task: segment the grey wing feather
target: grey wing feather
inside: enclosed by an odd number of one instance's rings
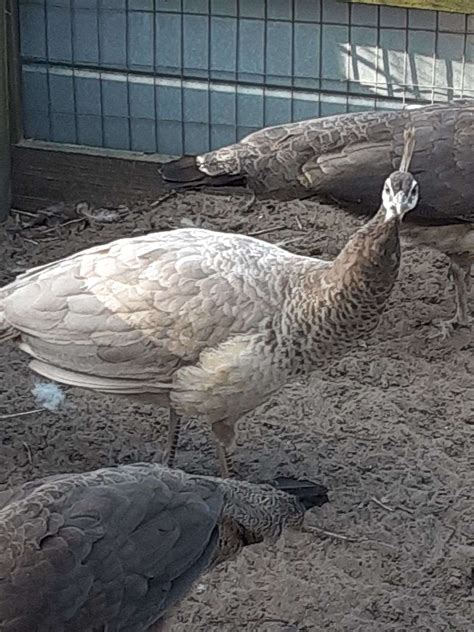
[[[82,475],[66,475],[47,480],[27,492],[23,490],[0,511],[0,618],[9,632],[78,631],[101,629],[134,632],[145,630],[190,589],[193,581],[209,565],[217,546],[217,523],[223,503],[219,487],[209,481],[183,480],[160,473],[159,465],[120,466],[119,468]]]

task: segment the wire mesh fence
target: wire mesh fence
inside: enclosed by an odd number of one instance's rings
[[[346,111],[400,107],[403,103],[441,101],[459,97],[474,97],[474,16],[353,4],[330,0],[20,0],[20,17],[24,136],[37,139],[166,154],[197,153],[233,142],[263,126]]]

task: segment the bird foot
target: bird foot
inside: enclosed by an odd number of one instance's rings
[[[166,460],[165,456],[163,452],[160,448],[158,448],[153,450],[153,451],[150,455],[150,462],[162,465],[166,465]]]
[[[446,340],[450,338],[453,334],[456,329],[463,327],[470,327],[474,321],[472,317],[469,317],[461,319],[457,316],[456,316],[451,319],[433,322],[434,326],[436,327],[437,331],[429,336],[430,339],[439,338]]]
[[[161,462],[161,464],[173,470],[175,463],[176,448],[171,448],[169,447],[164,450],[161,455],[161,459],[156,459]]]

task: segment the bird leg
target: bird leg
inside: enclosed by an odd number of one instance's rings
[[[254,191],[250,191],[250,199],[243,205],[239,208],[239,211],[243,213],[247,213],[251,210],[257,199]]]
[[[462,259],[457,259],[451,258],[450,270],[454,283],[456,298],[456,312],[453,318],[446,321],[441,321],[439,324],[441,330],[440,335],[444,339],[450,336],[455,328],[459,326],[469,326],[472,320],[469,313],[468,302],[468,293],[471,286],[471,261]]]
[[[228,451],[234,446],[235,435],[233,426],[223,421],[213,423],[212,429],[217,439],[217,451],[221,475],[224,478],[232,478],[235,476],[232,459]]]
[[[471,277],[472,262],[467,262],[465,265],[465,286],[467,294],[470,294],[472,287],[472,275]]]
[[[235,476],[232,459],[225,446],[224,446],[218,441],[217,448],[219,464],[220,469],[222,478],[234,478]]]
[[[177,448],[178,444],[182,418],[170,407],[167,442],[164,457],[164,464],[168,467],[172,468],[174,465]]]

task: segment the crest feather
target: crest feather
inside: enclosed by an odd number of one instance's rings
[[[415,131],[413,126],[405,129],[404,136],[404,148],[399,169],[400,172],[408,172],[414,151],[415,143]]]

